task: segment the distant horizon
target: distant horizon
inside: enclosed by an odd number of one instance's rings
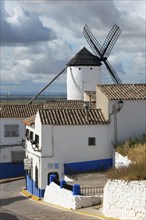
[[[13,95],[20,96],[22,95],[29,96],[37,95],[38,93],[38,91],[34,92],[35,91],[31,92],[28,92],[24,91],[26,92],[18,91],[6,92],[2,92],[1,90],[0,95],[1,96],[9,96]],[[57,96],[55,95],[60,96],[65,96],[68,94],[65,92],[46,92],[48,93],[41,92],[43,93],[38,96]]]

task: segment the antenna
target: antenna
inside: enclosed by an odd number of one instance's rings
[[[85,23],[85,26],[83,28],[83,33],[88,43],[92,50],[95,55],[99,56],[100,60],[104,63],[114,83],[119,84],[121,84],[122,83],[116,72],[112,66],[108,61],[107,59],[111,52],[111,51],[117,40],[122,31],[121,30],[118,25],[115,24],[110,31],[107,36],[102,46],[100,44],[91,31],[87,25]]]

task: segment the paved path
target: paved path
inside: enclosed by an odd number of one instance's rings
[[[95,218],[94,216],[90,216],[79,214],[73,211],[66,210],[60,209],[43,204],[44,203],[34,201],[27,198],[23,196],[19,193],[21,190],[25,185],[25,180],[21,180],[17,181],[0,184],[0,199],[1,197],[0,204],[0,220],[74,220],[99,219],[101,218]]]
[[[105,173],[94,172],[92,173],[85,173],[79,174],[69,175],[68,177],[73,180],[73,181],[69,183],[74,184],[76,183],[80,184],[81,187],[104,187],[107,181],[107,179]]]

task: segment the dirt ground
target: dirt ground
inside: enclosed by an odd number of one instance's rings
[[[106,185],[107,179],[105,175],[105,173],[102,173],[96,172],[94,173],[85,173],[72,175],[68,175],[68,178],[72,179],[74,181],[69,182],[72,186],[72,184],[76,184],[76,183],[80,184],[81,187],[104,187],[105,183]]]

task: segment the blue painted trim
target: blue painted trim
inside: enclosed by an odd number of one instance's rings
[[[101,171],[110,169],[112,166],[112,162],[113,164],[112,158],[107,158],[109,159],[106,159],[90,161],[79,162],[71,163],[64,164],[64,173],[68,175],[70,174],[74,174],[78,173],[94,171]]]
[[[26,175],[26,187],[27,191],[31,193],[32,195],[33,193],[33,183],[31,179],[30,179],[28,175]]]
[[[35,181],[31,179],[30,179],[28,175],[26,175],[26,187],[27,191],[36,196],[40,198],[44,197],[45,189],[36,188],[35,183]]]
[[[78,184],[74,184],[73,187],[73,193],[74,197],[76,195],[81,195],[80,185]]]
[[[11,178],[22,176],[25,176],[26,174],[25,170],[24,169],[24,164],[22,163],[13,163],[7,162],[9,163],[0,163],[0,179]]]

